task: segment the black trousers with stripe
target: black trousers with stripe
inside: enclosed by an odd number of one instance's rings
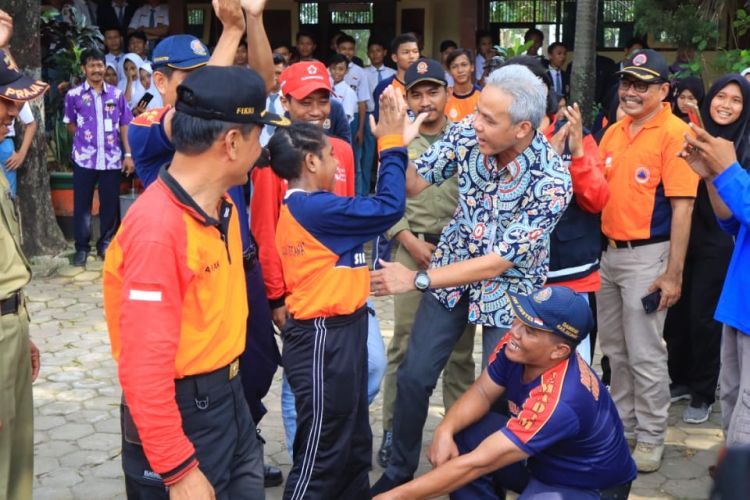
[[[358,500],[370,498],[368,472],[371,467],[372,435],[369,423],[367,393],[367,311],[364,307],[350,315],[299,321],[291,319],[286,323],[282,335],[283,342],[282,363],[294,395],[297,414],[297,431],[294,443],[294,462],[285,487],[284,499],[347,499]]]

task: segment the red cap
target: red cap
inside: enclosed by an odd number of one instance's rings
[[[279,77],[280,89],[284,96],[291,96],[298,100],[304,99],[313,92],[320,89],[331,91],[330,77],[326,68],[322,63],[316,60],[304,61],[293,64],[284,70]]]

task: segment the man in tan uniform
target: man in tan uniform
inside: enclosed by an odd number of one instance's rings
[[[451,219],[458,203],[458,181],[456,175],[439,186],[432,186],[424,190],[418,197],[408,199],[404,217],[385,234],[387,238],[395,242],[393,250],[394,260],[413,270],[428,269],[432,253],[443,229]],[[419,135],[407,146],[410,160],[416,159],[444,134],[450,124],[443,111],[448,97],[447,84],[441,65],[435,60],[421,59],[411,65],[405,74],[406,97],[407,103],[414,115],[427,114],[419,129]],[[377,458],[381,466],[386,467],[389,461],[392,432],[393,410],[396,398],[396,372],[405,355],[416,312],[423,294],[417,291],[394,296],[394,334],[387,351],[388,362],[383,388],[383,442]],[[475,325],[468,323],[445,368],[443,378],[443,399],[446,412],[458,398],[473,383],[475,376],[473,354]]]
[[[28,319],[22,289],[31,279],[30,265],[21,251],[21,233],[8,181],[0,169],[0,498],[11,500],[32,499],[33,461],[33,419],[32,384],[39,372],[39,351],[29,338]],[[12,121],[18,114],[24,102],[42,95],[47,88],[45,83],[28,78],[19,71],[9,53],[7,47],[12,31],[12,20],[8,14],[0,10],[0,141],[4,138]]]

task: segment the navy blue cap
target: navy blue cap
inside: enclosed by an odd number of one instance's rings
[[[0,49],[0,97],[17,102],[22,102],[37,98],[45,92],[49,86],[47,83],[31,78],[20,71],[10,54]]]
[[[575,342],[579,343],[587,336],[594,326],[593,316],[589,305],[585,299],[572,289],[562,286],[550,286],[536,291],[530,295],[524,295],[508,293],[511,307],[519,320],[531,327],[546,331]]]
[[[152,65],[154,69],[165,66],[175,69],[184,70],[189,70],[204,66],[208,63],[210,56],[208,48],[198,39],[192,35],[182,34],[167,37],[158,44],[154,49],[152,55]]]
[[[406,71],[404,77],[404,81],[406,90],[410,89],[415,85],[422,82],[433,82],[445,86],[447,85],[445,74],[445,70],[441,64],[435,60],[426,58],[422,58],[411,64]]]
[[[175,107],[177,111],[200,118],[236,123],[250,123],[285,127],[291,123],[288,119],[266,111],[266,86],[264,80],[253,70],[245,67],[233,66],[224,67],[216,66],[205,66],[189,73],[177,89],[177,101]],[[232,82],[233,88],[229,93],[225,87],[217,84],[217,82]]]

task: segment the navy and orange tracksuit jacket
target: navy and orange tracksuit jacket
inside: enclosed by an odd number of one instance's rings
[[[287,188],[287,182],[279,177],[269,168],[254,168],[251,174],[253,195],[251,201],[251,230],[258,243],[258,256],[262,267],[267,296],[272,309],[282,306],[287,292],[280,258],[276,248],[275,238],[281,207]],[[353,196],[355,192],[355,162],[350,144],[340,139],[328,136],[328,139],[339,162],[333,193],[342,196]]]
[[[377,190],[375,197],[344,197],[325,191],[310,193],[299,190],[289,190],[281,208],[276,235],[276,246],[280,256],[287,293],[286,306],[292,317],[298,320],[351,314],[365,304],[370,292],[370,278],[363,245],[395,224],[403,215],[405,208],[405,170],[408,163],[407,149],[403,147],[394,147],[382,151]]]

